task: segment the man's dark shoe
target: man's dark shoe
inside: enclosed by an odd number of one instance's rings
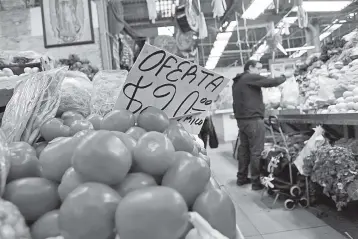
[[[238,186],[243,186],[247,184],[250,184],[251,182],[252,181],[248,178],[244,179],[237,179],[237,182],[236,182]]]
[[[264,189],[264,186],[261,184],[252,184],[252,190],[257,191]]]

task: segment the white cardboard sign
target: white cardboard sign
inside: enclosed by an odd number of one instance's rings
[[[138,114],[149,106],[153,106],[163,110],[169,117],[177,119],[190,133],[197,134],[199,133],[205,118],[207,110],[227,84],[229,80],[196,64],[192,63],[163,50],[159,48],[146,44],[143,48],[135,63],[128,74],[126,81],[115,105],[114,109],[126,109],[136,114]]]

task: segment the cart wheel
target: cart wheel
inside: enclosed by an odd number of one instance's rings
[[[303,208],[307,208],[308,206],[308,202],[307,198],[303,197],[299,200],[298,204]]]
[[[293,186],[290,188],[290,192],[291,196],[296,197],[298,197],[301,193],[301,189],[297,186]]]
[[[273,189],[269,188],[267,190],[268,195],[273,196],[275,193]]]
[[[295,202],[291,199],[287,199],[284,203],[284,205],[285,209],[289,210],[293,210],[296,206]]]

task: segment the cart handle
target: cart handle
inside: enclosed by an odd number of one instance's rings
[[[278,123],[278,117],[276,116],[269,116],[268,121],[268,122],[270,126],[277,125]]]

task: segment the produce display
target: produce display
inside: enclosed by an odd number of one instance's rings
[[[335,146],[325,145],[315,150],[312,154],[305,158],[303,168],[306,175],[310,175],[312,181],[323,187],[323,193],[334,200],[339,211],[348,204],[347,203],[353,200],[357,200],[358,178],[358,161],[352,150],[347,147],[342,147],[344,144],[339,143]]]
[[[211,176],[210,161],[200,140],[187,132],[177,121],[171,121],[164,112],[154,107],[150,107],[137,116],[126,110],[112,110],[103,115],[92,113],[89,116],[75,110],[58,113],[60,87],[66,76],[65,68],[62,68],[35,74],[25,82],[34,85],[33,92],[23,99],[19,95],[27,89],[18,87],[4,114],[5,121],[0,130],[0,167],[0,176],[3,192],[3,201],[9,215],[13,215],[18,225],[9,220],[9,230],[0,232],[1,239],[47,239],[51,238],[102,239],[139,239],[143,238],[170,239],[179,239],[192,238],[199,230],[193,221],[191,212],[196,212],[213,227],[212,231],[220,234],[223,238],[236,239],[236,217],[233,203],[227,194],[219,188]],[[21,103],[30,95],[38,99],[31,106],[21,107],[12,103],[17,99]],[[10,116],[22,126],[21,130],[10,130]],[[51,106],[43,102],[44,95],[56,103]],[[48,88],[41,86],[35,86],[41,84],[49,84]],[[0,209],[4,207],[1,200]],[[26,117],[27,123],[22,122]]]
[[[91,80],[92,80],[95,74],[99,71],[98,67],[94,66],[92,66],[88,60],[84,59],[80,59],[80,58],[78,55],[72,54],[70,55],[69,55],[68,59],[61,59],[58,61],[58,65],[61,66],[69,66],[69,70],[74,71],[79,71],[87,75],[87,77]]]
[[[358,85],[357,76],[358,62],[357,58],[358,54],[358,31],[356,30],[341,38],[330,42],[323,46],[321,54],[314,54],[308,57],[305,62],[297,65],[297,80],[300,84],[300,94],[302,102],[301,109],[307,111],[316,111],[321,114],[340,113],[356,113],[358,109],[357,101],[354,97],[358,90],[354,88]]]
[[[1,70],[0,68],[0,80],[11,79],[11,78],[15,78],[18,76],[16,75],[15,75],[12,69],[8,68],[4,68]],[[31,67],[25,67],[24,69],[24,73],[20,74],[20,76],[27,75],[32,73],[36,73],[40,71],[41,70],[37,67],[29,68]]]

